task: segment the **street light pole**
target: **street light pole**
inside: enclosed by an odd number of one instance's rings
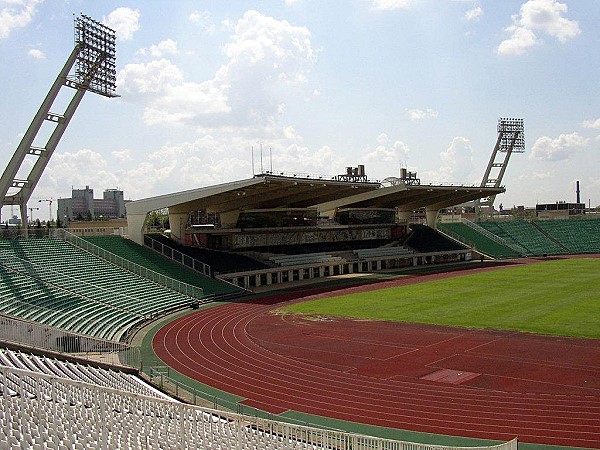
[[[29,207],[29,219],[30,223],[33,223],[33,218],[32,211],[35,210],[39,210],[39,207]]]
[[[40,202],[49,202],[49,220],[52,221],[52,208],[53,198],[49,198],[51,199],[41,199],[37,201]]]

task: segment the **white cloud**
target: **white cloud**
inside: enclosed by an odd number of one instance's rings
[[[188,18],[191,22],[200,24],[204,24],[209,20],[211,16],[209,12],[207,11],[203,11],[201,12],[197,11],[193,11],[189,16]]]
[[[54,192],[60,187],[70,185],[75,187],[88,185],[97,189],[105,188],[117,186],[121,177],[118,176],[118,172],[114,170],[114,164],[109,164],[100,153],[85,148],[75,152],[55,153],[50,161],[48,166],[41,181],[43,182],[42,193],[44,186],[52,185]]]
[[[400,140],[392,140],[386,133],[382,133],[377,136],[377,144],[369,151],[364,155],[361,162],[364,162],[367,174],[370,178],[379,177],[385,178],[391,176],[397,176],[399,172],[399,168],[406,164],[410,151],[409,145]],[[350,165],[357,164],[351,160]]]
[[[183,83],[183,75],[179,68],[173,64],[168,59],[163,59],[152,61],[146,64],[142,63],[138,64],[127,64],[119,73],[117,79],[117,84],[123,95],[129,94],[133,94],[129,99],[148,94],[164,94],[169,87]]]
[[[207,11],[194,11],[188,17],[189,21],[193,23],[198,25],[200,29],[209,34],[212,34],[215,30],[215,26],[211,22],[212,15]]]
[[[556,0],[529,0],[521,5],[520,12],[512,17],[513,24],[505,29],[506,32],[511,33],[511,37],[500,44],[497,50],[499,54],[523,54],[527,49],[543,42],[536,33],[541,32],[557,39],[562,43],[579,35],[581,31],[577,22],[563,17],[568,11],[567,5]]]
[[[599,119],[593,120],[587,120],[582,123],[582,126],[586,128],[600,129],[600,117]]]
[[[164,56],[171,55],[175,55],[179,53],[177,42],[171,39],[167,39],[157,44],[152,45],[148,48],[143,48],[138,51],[138,53],[144,55],[148,55],[160,58]]]
[[[473,173],[474,169],[473,158],[473,151],[470,141],[466,138],[457,135],[453,140],[449,147],[440,153],[441,166],[436,170],[423,172],[422,179],[434,183],[454,183],[469,184],[473,182]]]
[[[41,50],[37,49],[31,49],[28,51],[28,55],[33,58],[36,59],[44,59],[47,57],[46,56]]]
[[[132,39],[135,32],[139,30],[140,26],[139,24],[140,12],[138,9],[133,10],[133,9],[125,7],[119,7],[110,13],[107,18],[104,19],[105,24],[116,31],[118,38],[122,40],[128,40]]]
[[[18,0],[16,1],[2,2],[7,4],[0,11],[0,39],[7,38],[14,29],[26,27],[30,23],[34,14],[35,14],[37,5],[43,1],[41,0]]]
[[[475,21],[480,19],[483,14],[483,10],[480,6],[476,6],[466,12],[465,15],[465,19],[469,21]]]
[[[125,150],[117,151],[112,151],[111,154],[117,161],[122,162],[128,161],[132,161],[133,159],[131,155],[131,151],[128,149],[123,149]]]
[[[409,8],[413,2],[413,0],[373,0],[373,8],[377,10],[386,10],[405,9]]]
[[[527,181],[532,180],[544,180],[549,179],[552,175],[553,174],[550,171],[546,172],[534,172],[523,174],[518,177],[519,180],[523,180]]]
[[[575,37],[581,33],[578,22],[564,18],[562,15],[567,13],[568,9],[567,5],[556,0],[530,0],[521,6],[520,16],[520,24],[525,27],[532,30],[545,32],[547,34],[556,38],[563,43],[567,40]]]
[[[281,88],[285,86],[299,86],[305,84],[315,58],[310,39],[310,32],[304,27],[295,26],[284,20],[281,21],[254,11],[247,11],[237,22],[230,40],[222,49],[228,61],[218,69],[212,78],[202,82],[186,81],[180,69],[165,58],[144,64],[128,64],[118,75],[117,82],[125,100],[135,101],[144,99],[147,103],[143,118],[147,124],[191,124],[200,126],[206,129],[231,126],[244,127],[248,126],[271,127],[282,114]]]
[[[530,158],[545,161],[563,161],[567,160],[573,155],[586,146],[589,141],[589,139],[582,137],[576,132],[569,134],[561,134],[558,138],[554,139],[544,136],[537,139],[532,148],[532,152]]]
[[[407,113],[411,120],[421,120],[434,119],[438,117],[438,113],[437,110],[431,109],[421,110],[423,109],[408,109]]]
[[[512,54],[519,55],[524,53],[529,48],[542,43],[531,30],[522,27],[512,26],[505,29],[505,31],[512,33],[511,38],[503,41],[498,48],[498,53],[503,55]]]

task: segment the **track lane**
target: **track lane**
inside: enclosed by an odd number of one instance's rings
[[[600,404],[597,399],[540,398],[534,395],[502,395],[465,387],[448,387],[423,383],[391,380],[384,383],[365,376],[351,376],[332,369],[328,370],[268,351],[253,342],[247,331],[247,325],[255,318],[266,314],[273,306],[268,304],[238,304],[215,308],[183,318],[166,326],[155,336],[155,349],[168,364],[187,375],[213,386],[248,398],[247,404],[259,404],[264,408],[280,411],[288,408],[315,414],[420,431],[497,439],[508,439],[518,434],[522,441],[526,435],[532,442],[549,442],[561,445],[579,445],[588,446],[599,441]]]

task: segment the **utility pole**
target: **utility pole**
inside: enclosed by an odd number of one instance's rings
[[[53,199],[51,198],[49,199],[41,199],[37,202],[49,202],[49,220],[52,221],[52,207]]]
[[[29,207],[29,219],[32,224],[33,222],[33,218],[32,211],[35,210],[39,210],[39,207]]]

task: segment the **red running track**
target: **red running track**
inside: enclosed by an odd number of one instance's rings
[[[511,332],[471,330],[410,324],[345,320],[321,321],[272,312],[300,295],[289,294],[250,302],[227,304],[183,317],[163,327],[153,339],[154,350],[165,363],[186,375],[203,383],[246,398],[245,404],[277,414],[289,410],[350,421],[414,431],[507,441],[518,435],[520,442],[600,448],[600,340],[545,337]]]

